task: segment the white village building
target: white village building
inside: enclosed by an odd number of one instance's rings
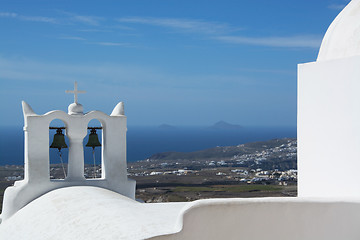
[[[24,180],[15,182],[14,186],[7,188],[5,192],[0,228],[0,239],[77,239],[251,239],[340,240],[360,240],[360,184],[357,172],[360,167],[360,0],[352,0],[348,5],[336,18],[329,28],[322,43],[317,61],[299,65],[298,76],[298,197],[294,198],[212,199],[200,200],[188,203],[140,203],[134,200],[135,182],[127,178],[126,159],[126,120],[123,103],[119,103],[114,109],[110,116],[98,111],[94,111],[84,114],[82,106],[76,101],[69,106],[68,114],[62,111],[52,111],[39,116],[23,101],[25,144],[25,173]],[[49,171],[49,124],[54,119],[61,119],[65,124],[66,135],[69,140],[68,176],[62,180],[50,180]],[[84,158],[82,142],[87,132],[88,122],[93,119],[98,119],[103,127],[102,144],[102,179],[84,179]],[[78,92],[75,87],[75,97]]]

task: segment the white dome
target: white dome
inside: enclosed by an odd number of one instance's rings
[[[177,217],[186,203],[156,203],[142,204],[115,192],[101,188],[89,186],[73,186],[54,190],[36,199],[21,209],[10,218],[0,224],[0,240],[23,239],[30,240],[66,239],[70,240],[107,239],[146,239],[150,237],[166,234],[172,232],[177,222]]]
[[[83,113],[83,106],[81,104],[77,103],[71,103],[68,107],[68,114],[71,115],[82,115]]]
[[[335,19],[332,23],[328,29],[322,42],[318,56],[317,61],[323,61],[336,59],[349,57],[353,56],[360,55],[360,0],[352,0],[341,12]]]

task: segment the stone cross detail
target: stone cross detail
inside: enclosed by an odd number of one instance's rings
[[[74,103],[76,103],[77,105],[78,101],[78,94],[81,93],[86,93],[86,91],[81,91],[77,89],[77,83],[75,80],[74,86],[74,90],[67,90],[64,92],[69,93],[73,93],[74,95]]]

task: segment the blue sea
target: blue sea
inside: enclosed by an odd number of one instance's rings
[[[153,154],[161,152],[175,151],[186,152],[195,151],[220,146],[228,146],[241,144],[249,142],[260,141],[287,137],[296,138],[296,127],[244,127],[240,129],[230,130],[211,129],[204,127],[179,127],[171,129],[162,129],[158,127],[144,127],[128,126],[127,137],[127,161],[132,162],[147,159]],[[24,136],[22,127],[0,127],[0,165],[23,165],[24,161]],[[50,159],[51,163],[59,163],[59,158],[57,149],[49,149]],[[85,148],[85,163],[91,164],[93,160],[91,148]],[[96,148],[95,157],[97,163],[100,163],[100,148]],[[63,149],[64,162],[67,162],[67,149]],[[51,143],[54,131],[50,131],[49,138]],[[86,138],[83,143],[86,144],[87,140]]]

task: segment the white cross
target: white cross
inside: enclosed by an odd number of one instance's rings
[[[78,101],[78,94],[81,93],[86,93],[86,91],[81,91],[77,89],[77,83],[75,80],[74,86],[74,90],[67,90],[64,92],[69,93],[73,93],[74,95],[74,103],[76,103],[77,105]]]

